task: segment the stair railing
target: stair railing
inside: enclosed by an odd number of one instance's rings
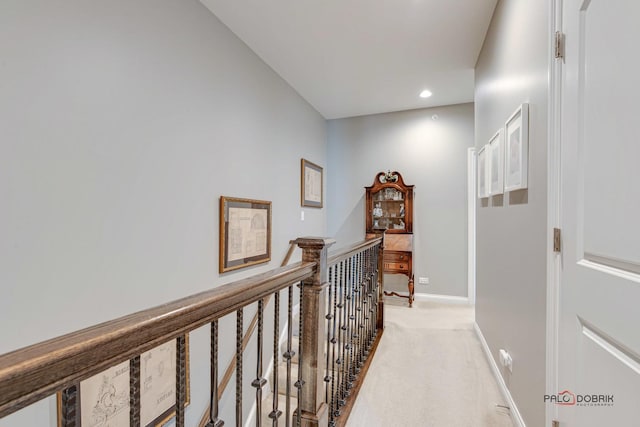
[[[374,270],[380,272],[382,238],[372,239],[328,259],[327,249],[334,241],[317,238],[302,238],[295,241],[303,250],[302,261],[178,300],[24,348],[0,356],[0,419],[57,392],[62,395],[61,426],[66,427],[80,426],[79,382],[123,362],[129,361],[130,382],[129,417],[131,426],[140,426],[141,401],[140,354],[170,340],[176,340],[176,385],[175,408],[176,426],[183,427],[185,422],[186,380],[186,334],[209,323],[211,331],[211,368],[210,407],[207,427],[223,426],[219,411],[218,356],[219,318],[236,312],[236,374],[235,426],[243,426],[242,394],[243,390],[243,310],[248,305],[258,303],[258,349],[256,377],[249,382],[256,388],[257,426],[262,426],[261,415],[262,390],[266,382],[263,371],[263,331],[265,299],[274,294],[277,307],[281,290],[288,289],[288,322],[292,325],[293,286],[300,286],[300,338],[298,351],[297,408],[292,419],[288,414],[280,421],[281,412],[275,396],[269,417],[273,425],[320,426],[335,425],[342,418],[329,414],[333,402],[343,398],[349,393],[327,397],[328,386],[353,391],[355,377],[362,368],[368,352],[375,348],[373,335],[380,338],[382,311],[380,296],[381,281],[374,279]],[[333,316],[342,313],[349,321],[344,338],[345,347],[340,350],[346,359],[341,383],[337,373],[329,375],[324,354],[326,339],[333,345],[334,334],[327,338]],[[342,286],[330,284],[328,266],[339,266],[348,260],[350,268]],[[343,311],[328,311],[329,292],[351,295]],[[277,335],[280,327],[274,326],[274,359],[278,359]],[[289,338],[285,357],[290,359],[294,352]],[[367,260],[372,263],[377,250],[377,267],[366,265]],[[278,323],[279,307],[274,312],[274,322]],[[279,377],[274,369],[274,382]],[[376,305],[375,316],[370,309]]]

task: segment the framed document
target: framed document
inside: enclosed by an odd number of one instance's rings
[[[302,158],[301,161],[301,206],[310,207],[323,208],[323,168]]]
[[[271,249],[271,202],[258,200],[226,197],[222,196],[220,200],[220,233],[219,256],[219,272],[221,273],[245,267],[270,261]]]
[[[505,123],[506,141],[506,156],[505,154],[506,165],[504,191],[510,191],[522,189],[526,189],[528,186],[527,180],[528,176],[528,132],[529,128],[528,119],[528,104],[523,103],[518,108]]]
[[[489,196],[489,192],[487,180],[487,170],[488,172],[487,163],[487,158],[488,144],[479,149],[478,154],[477,178],[478,190],[478,198],[486,198]]]
[[[489,142],[488,165],[487,164],[489,178],[487,182],[488,190],[488,194],[491,196],[502,194],[504,193],[504,155],[503,132],[502,127],[494,135]]]
[[[87,427],[128,427],[130,420],[130,361],[125,361],[81,382],[79,389],[79,402],[76,407],[80,410],[80,425]],[[172,340],[140,355],[140,411],[141,425],[147,427],[163,426],[175,416],[176,392],[176,340]],[[186,334],[186,406],[190,403],[189,370],[189,338]],[[62,425],[62,405],[61,392],[57,394],[58,417],[58,427]]]

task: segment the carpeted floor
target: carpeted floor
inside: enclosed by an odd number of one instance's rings
[[[413,308],[409,309],[405,300],[389,298],[386,302],[385,331],[346,426],[349,427],[513,427],[508,409],[497,405],[506,406],[487,362],[480,343],[473,329],[474,315],[473,307],[461,305],[449,305],[425,302],[414,302]]]

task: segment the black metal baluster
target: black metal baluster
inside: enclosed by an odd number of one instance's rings
[[[80,426],[79,396],[77,384],[61,391],[61,427],[76,427]]]
[[[293,318],[292,314],[293,302],[293,286],[291,285],[288,289],[288,314],[287,337],[287,350],[283,355],[286,361],[286,383],[285,416],[285,423],[286,427],[290,427],[291,419],[290,421],[291,411],[291,367],[292,359],[295,354],[291,347],[293,328]]]
[[[355,350],[355,339],[357,335],[356,320],[356,295],[355,293],[357,277],[356,278],[357,268],[355,256],[352,256],[352,276],[350,293],[351,297],[350,304],[350,317],[349,315],[351,333],[350,334],[350,352],[349,359],[350,357],[349,385],[349,389],[351,389],[355,380],[355,369],[356,365]]]
[[[345,311],[346,307],[345,302],[345,273],[346,275],[345,260],[340,262],[339,288],[340,292],[339,306],[338,339],[338,358],[336,361],[336,365],[338,365],[338,389],[335,397],[334,412],[334,416],[337,417],[341,414],[340,408],[344,403],[345,383],[344,379],[345,363],[345,350],[344,346],[345,340],[346,326],[345,322],[346,316]]]
[[[378,305],[380,301],[379,290],[380,292],[379,273],[378,257],[380,256],[380,250],[381,246],[380,244],[375,247],[374,256],[374,282],[373,296],[374,302],[373,307],[374,316],[373,323],[377,332],[378,324]]]
[[[338,288],[338,272],[339,266],[336,264],[333,268],[333,276],[331,285],[333,288],[333,304],[332,308],[333,314],[331,333],[331,381],[330,388],[331,386],[329,405],[329,424],[331,427],[335,426],[336,394],[335,385],[336,387],[336,347],[337,341],[336,336],[337,332],[336,327],[338,315],[338,304],[337,300]],[[329,356],[329,348],[327,348],[327,353]],[[330,369],[328,365],[326,369]]]
[[[369,332],[368,324],[369,316],[368,309],[369,283],[370,279],[369,262],[369,249],[366,249],[363,253],[363,277],[361,299],[362,297],[362,326],[363,324],[362,333],[362,342],[363,346],[362,349],[363,361],[365,361],[368,354]]]
[[[262,299],[258,301],[258,324],[257,347],[258,354],[257,355],[256,378],[252,382],[252,386],[256,388],[256,427],[262,427],[262,389],[266,383],[266,379],[262,377],[263,371],[263,332],[264,300]]]
[[[364,334],[363,327],[364,329],[363,320],[363,294],[364,272],[363,268],[364,264],[364,257],[362,252],[357,254],[358,271],[357,294],[357,301],[356,299],[357,307],[356,309],[357,313],[357,352],[356,356],[357,360],[356,369],[356,373],[359,373],[363,364],[363,340]]]
[[[186,339],[185,335],[181,335],[176,340],[176,393],[175,422],[177,427],[184,427],[185,423],[186,384]]]
[[[141,423],[140,416],[141,407],[140,400],[140,386],[141,382],[140,375],[140,355],[130,359],[129,375],[130,385],[130,425],[132,427],[139,427]]]
[[[294,386],[297,388],[297,402],[298,408],[296,411],[296,426],[300,427],[301,423],[301,413],[300,408],[302,388],[305,383],[302,379],[302,371],[301,367],[303,366],[302,343],[304,339],[303,334],[304,317],[305,313],[302,312],[303,303],[302,305],[304,290],[304,283],[300,281],[299,288],[299,305],[300,309],[299,314],[299,321],[298,344],[298,378]]]
[[[222,427],[225,423],[217,417],[219,417],[218,381],[218,336],[219,332],[218,320],[216,320],[211,323],[211,336],[210,340],[211,352],[210,384],[211,390],[210,403],[209,420],[205,427]]]
[[[274,327],[273,350],[273,360],[274,358],[273,367],[273,381],[272,379],[273,387],[273,401],[272,410],[268,417],[272,419],[272,427],[278,427],[278,420],[282,413],[278,408],[278,374],[279,352],[279,326],[280,304],[280,293],[279,291],[274,294]]]
[[[236,427],[242,427],[242,386],[243,368],[242,364],[243,360],[242,344],[243,338],[243,308],[237,309],[236,327],[236,394],[235,398],[236,418]]]
[[[353,336],[354,332],[353,323],[354,316],[353,305],[353,292],[354,270],[354,266],[353,257],[350,257],[348,264],[347,287],[346,303],[347,307],[347,314],[346,323],[347,329],[345,350],[346,348],[346,358],[345,394],[345,398],[350,395],[350,390],[352,386],[353,348]]]
[[[327,307],[327,311],[326,318],[327,322],[326,333],[327,338],[325,350],[326,354],[325,375],[324,379],[325,383],[325,403],[330,406],[330,382],[332,377],[329,372],[330,366],[330,353],[332,333],[331,332],[331,321],[334,316],[331,303],[333,292],[331,280],[334,267],[329,267],[328,278],[329,282],[328,286]]]
[[[369,259],[368,263],[369,269],[368,292],[367,294],[368,308],[368,328],[369,342],[368,346],[367,357],[369,354],[375,333],[375,324],[373,323],[374,315],[374,306],[373,295],[374,281],[376,281],[374,259],[375,247],[369,248]]]
[[[368,315],[368,298],[369,282],[370,278],[369,273],[369,249],[367,249],[362,252],[362,276],[361,293],[360,297],[361,301],[361,352],[363,363],[366,361],[366,357],[368,353],[369,332],[368,325],[369,316]]]

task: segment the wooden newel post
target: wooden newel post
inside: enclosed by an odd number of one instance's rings
[[[312,238],[300,238],[295,241],[302,250],[302,260],[316,262],[318,267],[314,275],[303,282],[302,296],[301,319],[303,326],[301,354],[299,360],[299,367],[304,384],[301,390],[301,397],[297,407],[301,412],[301,427],[328,427],[328,407],[324,401],[325,393],[324,389],[325,385],[324,348],[326,340],[326,319],[327,309],[326,295],[328,283],[328,247],[335,243],[334,239]]]

